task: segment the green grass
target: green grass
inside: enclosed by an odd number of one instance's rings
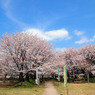
[[[37,86],[35,84],[34,80],[30,80],[30,82],[24,81],[25,82],[21,82],[17,84],[14,86],[5,86],[1,88],[0,86],[0,95],[42,95],[42,93],[44,89],[44,82],[43,84],[39,86],[38,93],[37,90]]]
[[[91,84],[85,83],[79,83],[81,84],[73,83],[69,83],[68,85],[68,89],[69,95],[95,95],[95,83],[89,83]],[[55,87],[58,91],[60,95],[67,95],[66,92],[67,94],[67,90],[64,86],[64,83],[62,83],[54,82]]]
[[[37,87],[36,86],[34,87],[23,87],[9,88],[0,88],[0,95],[41,95],[44,89],[44,85],[40,86],[37,93]]]

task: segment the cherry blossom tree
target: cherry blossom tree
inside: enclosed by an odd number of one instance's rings
[[[5,34],[0,40],[0,48],[1,56],[0,56],[2,60],[2,65],[4,68],[9,68],[7,69],[5,69],[6,73],[9,69],[10,68],[8,67],[12,67],[10,69],[16,70],[14,71],[16,72],[20,72],[20,76],[19,74],[21,80],[24,81],[23,74],[23,72],[26,72],[26,77],[29,78],[28,76],[29,76],[28,72],[27,71],[33,68],[36,68],[43,64],[48,62],[52,58],[53,54],[52,48],[52,44],[46,43],[48,42],[42,39],[37,37],[37,35],[30,35],[22,33],[15,33],[11,35]]]
[[[83,59],[83,61],[81,65],[83,69],[84,67],[88,80],[88,84],[89,82],[89,75],[91,72],[91,67],[95,65],[95,45],[90,45],[92,44],[84,46],[81,48],[80,48],[79,52],[80,50],[80,55],[82,55]]]
[[[53,50],[52,49],[52,44],[47,42],[47,41],[41,38],[40,38],[36,35],[29,35],[25,33],[21,33],[17,32],[19,33],[14,33],[10,35],[6,34],[0,39],[0,69],[2,69],[4,76],[9,75],[11,76],[19,73],[19,77],[21,81],[24,81],[24,76],[26,76],[26,80],[29,81],[29,72],[32,70],[37,68],[43,72],[43,74],[49,73],[47,74],[52,74],[53,76],[58,75],[58,69],[60,70],[60,74],[62,77],[63,73],[63,68],[66,64],[68,67],[68,74],[70,79],[72,76],[74,80],[77,75],[78,77],[79,71],[80,73],[83,69],[84,70],[87,76],[89,83],[89,73],[90,75],[92,68],[94,71],[95,61],[95,45],[88,45],[84,46],[81,48],[80,49],[70,48],[62,52],[57,52]]]

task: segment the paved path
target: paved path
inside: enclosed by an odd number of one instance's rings
[[[55,88],[54,87],[53,83],[51,82],[46,82],[45,85],[45,89],[42,95],[59,95]]]

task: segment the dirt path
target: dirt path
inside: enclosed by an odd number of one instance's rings
[[[42,95],[59,95],[55,88],[54,87],[53,83],[51,82],[46,82],[45,85],[45,89]]]

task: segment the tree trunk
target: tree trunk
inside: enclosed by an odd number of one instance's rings
[[[55,81],[57,79],[57,75],[55,75]]]
[[[55,77],[55,73],[54,75],[54,79],[57,79]]]
[[[24,81],[23,73],[21,72],[19,75],[19,77],[20,81]]]
[[[73,83],[75,80],[75,74],[73,69]]]
[[[42,83],[43,81],[43,77],[44,77],[42,73]]]
[[[3,83],[7,82],[6,81],[7,74],[6,73],[3,79]]]
[[[29,81],[29,73],[26,73],[26,81],[30,82]]]
[[[71,75],[70,77],[70,72],[68,72],[68,82],[70,82],[70,81]]]
[[[63,80],[63,76],[61,74],[60,78],[61,82]]]
[[[89,83],[89,71],[87,75],[88,85]]]

